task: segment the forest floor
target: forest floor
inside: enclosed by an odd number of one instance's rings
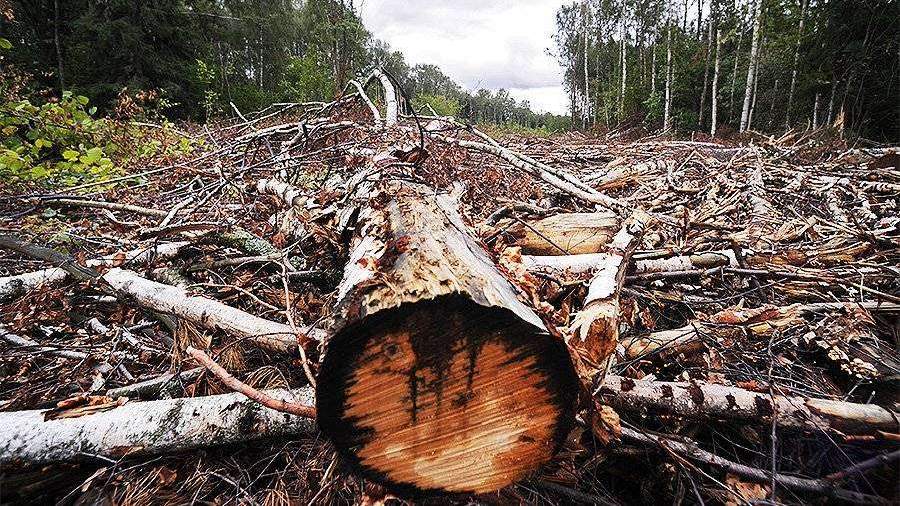
[[[424,502],[558,504],[753,503],[765,501],[794,504],[826,500],[874,503],[898,501],[898,428],[893,414],[900,409],[900,155],[896,149],[852,146],[828,132],[792,132],[779,138],[752,134],[729,140],[686,140],[623,131],[596,137],[573,133],[543,138],[509,135],[496,139],[525,169],[481,148],[492,141],[447,121],[403,118],[399,127],[376,128],[362,102],[341,101],[325,106],[265,110],[241,120],[184,129],[206,141],[204,150],[156,167],[132,167],[123,181],[70,188],[14,188],[0,199],[2,233],[57,250],[102,273],[116,266],[294,328],[309,328],[327,320],[349,251],[338,214],[347,180],[375,152],[402,144],[397,172],[459,198],[465,218],[543,318],[565,334],[582,305],[591,272],[528,272],[513,229],[564,213],[586,213],[606,209],[538,177],[547,168],[563,170],[613,201],[616,212],[640,208],[654,217],[632,258],[621,295],[620,335],[606,380],[554,461],[526,480],[486,496],[431,499]],[[304,365],[314,371],[319,350],[307,346],[308,362],[146,307],[103,289],[100,282],[56,274],[29,285],[20,275],[52,267],[49,262],[6,250],[0,252],[0,411],[52,409],[56,417],[79,417],[150,399],[205,396],[231,391],[184,352],[188,345],[211,351],[217,362],[241,380],[257,389],[296,388],[309,384]],[[315,430],[303,437],[280,437],[147,455],[139,451],[119,457],[83,454],[73,461],[36,464],[1,458],[0,503],[110,503],[323,504],[396,502],[385,490],[353,475]],[[733,413],[714,404],[717,391],[755,394],[758,411]],[[196,371],[149,390],[128,390],[130,385],[185,371]],[[295,193],[272,195],[258,182],[273,177],[293,186]],[[778,412],[779,399],[805,404],[814,418]],[[135,260],[133,253],[181,242],[174,253]],[[809,399],[832,401],[843,414],[832,416]],[[844,410],[881,409],[869,419]],[[577,245],[553,243],[564,255]]]

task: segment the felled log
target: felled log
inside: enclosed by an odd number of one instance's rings
[[[539,317],[517,298],[516,290],[498,270],[456,210],[456,201],[423,185],[388,178],[383,174],[397,158],[385,153],[375,156],[370,168],[349,185],[357,189],[349,201],[360,205],[349,259],[337,295],[335,334],[327,341],[316,384],[318,423],[342,456],[362,474],[397,491],[486,492],[496,490],[525,476],[550,458],[562,442],[573,421],[576,380],[563,340],[550,335]]]
[[[619,220],[614,212],[595,212],[593,213],[562,213],[534,220],[518,221],[506,228],[505,232],[513,237],[517,246],[521,247],[523,253],[535,255],[568,255],[601,252],[619,229]]]
[[[552,256],[548,255],[522,255],[522,264],[530,271],[537,274],[558,279],[564,282],[578,281],[588,279],[604,266],[609,257],[606,253],[584,253],[578,254]],[[700,270],[723,266],[738,266],[733,250],[724,250],[654,259],[634,260],[631,272],[642,274]]]
[[[0,301],[7,300],[25,295],[29,292],[43,287],[60,285],[70,276],[63,268],[55,267],[6,277],[0,277]],[[117,253],[104,257],[89,260],[85,263],[89,267],[98,267],[117,266],[126,264],[139,265],[146,265],[158,260],[175,257],[189,242],[173,242],[135,249],[130,251]]]
[[[127,294],[143,307],[180,317],[206,328],[221,330],[232,336],[248,339],[257,345],[274,351],[289,352],[296,350],[298,339],[305,341],[309,338],[303,334],[297,335],[290,326],[260,318],[212,299],[190,295],[182,288],[166,285],[149,280],[127,270],[115,268],[102,275],[100,278],[116,290]]]
[[[897,414],[877,405],[856,403],[798,396],[773,395],[717,384],[694,382],[653,382],[614,376],[607,376],[597,394],[601,401],[617,409],[635,411],[654,411],[688,417],[702,417],[741,420],[764,424],[774,423],[780,427],[811,432],[824,431],[837,434],[870,434],[880,431],[895,433],[900,430]]]
[[[0,467],[11,467],[23,464],[42,464],[69,460],[118,459],[124,456],[137,456],[189,450],[195,448],[227,444],[262,438],[308,434],[314,430],[314,420],[268,409],[238,393],[201,397],[127,403],[109,410],[72,418],[45,419],[47,410],[0,412]],[[309,405],[314,395],[309,387],[295,390],[266,390],[269,396]]]

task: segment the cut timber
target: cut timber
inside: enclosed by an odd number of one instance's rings
[[[0,413],[0,468],[28,464],[41,464],[71,460],[118,459],[126,455],[135,456],[187,450],[195,448],[234,443],[261,438],[310,434],[314,429],[314,422],[310,419],[268,409],[238,393],[202,397],[128,403],[110,410],[77,417],[45,420],[45,410],[38,410]],[[268,396],[303,404],[311,404],[313,394],[310,388],[293,390],[266,390]]]
[[[334,443],[340,454],[364,475],[402,493],[459,492],[488,493],[520,479],[551,458],[572,425],[577,384],[572,365],[562,340],[550,335],[538,316],[518,299],[513,286],[506,280],[460,218],[453,200],[424,186],[381,177],[379,182],[358,186],[353,201],[369,203],[361,206],[350,257],[338,293],[336,332],[328,342],[317,381],[318,424]],[[395,161],[390,155],[376,155],[368,176]]]
[[[565,255],[595,253],[603,250],[618,230],[620,221],[614,212],[595,212],[593,213],[564,213],[534,220],[518,221],[511,225],[506,231],[515,238],[517,246],[521,247],[523,253],[537,255]]]
[[[557,279],[564,283],[579,282],[590,278],[609,261],[609,253],[583,253],[570,255],[522,255],[522,264],[532,273]],[[707,252],[656,259],[634,260],[632,269],[635,274],[642,274],[696,270],[726,266],[737,267],[738,265],[734,252],[730,250]]]
[[[260,318],[212,299],[189,295],[184,289],[151,281],[125,269],[113,268],[100,278],[118,291],[130,295],[140,306],[164,313],[174,315],[206,328],[221,330],[232,336],[249,339],[258,346],[275,351],[290,352],[297,348],[298,339],[305,341],[309,337],[297,334],[287,325]]]
[[[826,431],[843,434],[872,434],[879,430],[892,433],[900,431],[897,414],[877,405],[795,396],[773,395],[718,384],[706,383],[653,382],[608,375],[598,391],[599,399],[617,409],[636,411],[648,410],[688,417],[705,417],[742,420],[765,424],[774,423],[780,427],[809,431]]]

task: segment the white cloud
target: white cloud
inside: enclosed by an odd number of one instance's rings
[[[389,43],[391,47],[403,52],[409,64],[426,63],[436,64],[449,76],[470,90],[507,88],[515,97],[529,99],[535,109],[563,114],[566,110],[567,99],[562,86],[562,70],[546,49],[552,45],[556,9],[565,2],[557,0],[362,0],[359,10],[366,26],[376,37]]]

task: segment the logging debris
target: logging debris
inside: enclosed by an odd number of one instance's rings
[[[900,355],[900,173],[894,148],[854,148],[811,131],[710,141],[567,134],[544,138],[508,134],[498,139],[449,118],[401,115],[402,101],[369,99],[374,86],[393,88],[389,76],[378,72],[329,105],[287,104],[189,131],[208,142],[204,152],[163,167],[135,168],[112,184],[4,189],[0,265],[0,485],[11,500],[294,502],[342,503],[387,500],[435,491],[452,492],[443,501],[509,503],[749,502],[747,489],[775,501],[798,504],[819,497],[873,504],[896,501]],[[283,399],[295,404],[293,415],[267,409],[234,389],[276,406]],[[326,439],[312,427],[317,414]]]

